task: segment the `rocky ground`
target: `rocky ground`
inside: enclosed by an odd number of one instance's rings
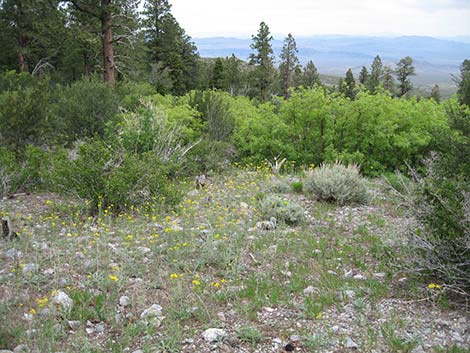
[[[0,352],[296,352],[469,352],[470,336],[468,310],[452,306],[447,299],[445,283],[422,283],[399,266],[406,258],[403,252],[404,236],[408,221],[394,198],[377,182],[371,184],[372,203],[359,207],[341,207],[313,201],[307,196],[291,192],[289,186],[296,178],[276,177],[258,172],[237,172],[211,178],[204,189],[194,190],[187,184],[188,193],[176,210],[162,214],[158,209],[134,210],[115,216],[105,209],[95,216],[89,216],[83,203],[78,200],[47,194],[22,195],[1,201],[0,212],[9,217],[19,236],[14,240],[0,242]],[[259,199],[269,194],[279,194],[286,204],[296,203],[304,209],[304,219],[294,227],[275,220],[272,226],[259,209]]]

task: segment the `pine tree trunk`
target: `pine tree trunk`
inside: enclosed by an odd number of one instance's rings
[[[109,7],[112,0],[101,0],[101,4],[103,9],[101,20],[102,32],[103,49],[104,71],[104,81],[108,83],[114,87],[115,83],[115,74],[114,51],[113,47],[112,24],[112,16]]]

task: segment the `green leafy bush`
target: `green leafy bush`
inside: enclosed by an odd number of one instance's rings
[[[65,150],[59,150],[52,159],[51,167],[48,172],[48,178],[56,190],[73,195],[91,202],[92,211],[96,211],[100,206],[104,208],[109,207],[115,210],[120,210],[135,206],[152,207],[158,204],[165,204],[172,205],[179,200],[180,192],[172,183],[173,168],[171,164],[161,162],[152,152],[140,154],[131,153],[121,150],[117,150],[100,140],[93,140],[81,144],[75,153],[68,154]]]
[[[288,225],[296,225],[300,223],[304,220],[305,216],[305,212],[302,206],[284,199],[279,196],[275,195],[267,195],[259,201],[259,209],[261,216],[265,219],[269,219],[273,217],[279,222],[284,223]]]
[[[29,74],[17,74],[12,72],[8,72],[0,77],[0,86],[2,89],[0,92],[0,144],[13,150],[21,150],[28,144],[41,144],[54,142],[54,122],[50,118],[50,83],[47,78],[36,79],[32,79]]]
[[[303,183],[300,181],[293,181],[290,186],[291,190],[295,193],[299,193],[299,194],[303,192]]]
[[[109,85],[95,78],[85,78],[68,86],[56,88],[56,100],[53,109],[56,120],[61,122],[60,128],[63,138],[67,141],[72,141],[78,138],[97,136],[103,136],[106,123],[114,118],[118,112],[119,102],[117,95]]]
[[[357,204],[365,204],[369,201],[369,197],[366,184],[366,180],[360,176],[359,169],[356,165],[345,166],[338,162],[331,164],[324,164],[312,171],[309,171],[304,181],[304,188],[305,192],[317,200],[336,203],[340,205]]]

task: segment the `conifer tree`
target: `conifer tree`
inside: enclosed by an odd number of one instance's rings
[[[261,22],[257,35],[252,35],[252,41],[251,48],[257,52],[250,54],[250,59],[249,64],[254,67],[253,76],[254,86],[258,89],[260,97],[262,101],[267,101],[270,89],[274,81],[274,76],[275,72],[274,67],[274,63],[273,50],[271,44],[273,37],[271,36],[269,28],[265,22]]]
[[[440,103],[441,99],[440,89],[439,85],[435,84],[431,90],[430,99],[433,99],[436,103]]]
[[[388,65],[386,65],[383,70],[383,88],[388,91],[393,95],[395,92],[395,83],[393,75],[393,69]]]
[[[413,61],[411,57],[407,56],[407,57],[401,59],[397,65],[395,71],[397,77],[398,83],[398,96],[401,97],[407,95],[413,88],[412,84],[409,77],[415,75],[415,69],[413,65]]]
[[[313,62],[313,61],[309,60],[303,70],[302,76],[301,83],[304,87],[309,88],[313,87],[316,85],[321,85],[321,81],[316,67]]]
[[[168,72],[171,77],[172,82],[171,87],[171,92],[177,94],[182,94],[195,87],[198,67],[198,57],[197,50],[191,39],[180,26],[171,13],[171,6],[167,0],[146,0],[144,11],[145,18],[144,22],[147,46],[149,50],[149,54],[152,62],[157,65],[162,72]]]
[[[240,66],[241,60],[237,58],[233,53],[230,57],[226,58],[225,68],[226,86],[227,90],[233,95],[240,89],[242,78],[242,74]]]
[[[211,77],[209,82],[209,86],[214,89],[220,89],[222,90],[226,88],[225,85],[226,81],[224,64],[221,58],[217,58],[215,61],[212,71]]]
[[[379,55],[377,55],[374,59],[372,65],[367,87],[370,92],[375,93],[377,89],[381,83],[383,78],[383,66],[382,61]]]
[[[287,99],[289,96],[289,88],[294,87],[296,75],[300,68],[299,60],[297,56],[298,51],[294,37],[289,33],[287,37],[285,38],[284,43],[280,57],[281,63],[279,67],[281,82],[281,87],[284,98]]]
[[[356,95],[356,83],[351,69],[350,69],[346,72],[346,76],[345,78],[341,83],[340,87],[339,87],[341,94],[342,92],[345,96],[351,98],[349,99],[354,99]]]
[[[368,83],[369,77],[369,73],[366,67],[364,66],[363,65],[359,75],[359,83],[362,85],[367,85]]]
[[[457,94],[459,98],[459,102],[462,104],[468,105],[470,106],[470,59],[465,59],[462,63],[460,69],[460,77],[454,77],[454,81],[457,85],[458,89]]]

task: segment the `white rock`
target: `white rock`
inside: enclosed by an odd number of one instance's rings
[[[75,258],[80,259],[84,259],[85,257],[85,255],[81,252],[76,252],[75,254]]]
[[[81,322],[79,321],[70,320],[67,322],[69,327],[73,330],[78,330],[80,328],[81,324]]]
[[[139,350],[134,351],[131,353],[145,353],[143,351],[139,349]]]
[[[227,335],[225,331],[221,329],[215,328],[209,328],[202,333],[203,338],[208,342],[215,342],[220,341],[227,337]]]
[[[374,277],[380,279],[385,277],[386,275],[386,273],[382,273],[383,272],[379,273],[374,273]]]
[[[348,270],[350,271],[345,272],[344,277],[349,278],[351,278],[353,275],[353,270]]]
[[[22,273],[25,274],[33,273],[38,271],[39,269],[39,265],[34,263],[28,263],[27,265],[26,263],[22,269]]]
[[[152,317],[161,317],[163,308],[159,305],[157,304],[153,304],[153,305],[146,309],[141,313],[141,319],[144,319]]]
[[[11,248],[5,252],[5,257],[9,258],[13,258],[18,257],[18,258],[22,257],[23,253],[20,251],[15,250],[17,249]]]
[[[55,272],[55,270],[51,268],[45,270],[42,272],[46,275],[53,275]]]
[[[346,348],[357,349],[359,348],[358,344],[355,342],[349,337],[347,337],[345,344],[345,346]]]
[[[99,333],[103,333],[105,330],[105,324],[101,322],[99,323],[95,326],[95,332]]]
[[[306,287],[303,291],[303,292],[305,295],[317,293],[319,291],[318,288],[317,288],[313,286],[310,286]]]
[[[136,248],[142,253],[145,254],[151,252],[151,249],[147,247],[140,247]]]
[[[357,280],[363,280],[367,279],[364,275],[358,274],[356,275],[354,275],[353,278]]]
[[[344,295],[350,299],[353,299],[356,295],[356,293],[352,290],[346,290],[342,293],[344,293]]]
[[[69,311],[72,309],[73,305],[73,301],[67,294],[62,291],[58,291],[54,297],[53,298],[54,303],[61,306],[64,311]]]
[[[125,296],[121,296],[119,300],[119,305],[123,307],[125,307],[129,305],[130,305],[130,301],[129,297]]]
[[[13,351],[7,350],[0,350],[0,353],[15,353]]]

